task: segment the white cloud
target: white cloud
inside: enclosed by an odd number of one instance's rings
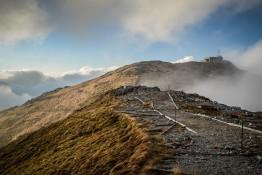
[[[248,110],[255,111],[262,111],[262,95],[261,91],[262,85],[262,77],[254,76],[246,73],[241,75],[230,77],[231,76],[223,77],[215,77],[211,79],[202,80],[198,80],[198,82],[184,90],[191,92],[200,94],[217,101],[229,105],[234,106],[238,106]]]
[[[150,43],[162,41],[166,42],[175,40],[185,31],[189,28],[201,23],[220,7],[226,7],[230,11],[239,13],[254,7],[261,1],[259,0],[170,0],[81,0],[54,0],[50,1],[30,0],[2,0],[0,7],[0,44],[14,44],[20,41],[24,41],[45,38],[50,31],[51,25],[58,30],[65,30],[81,36],[81,38],[85,38],[84,36],[92,35],[93,36],[97,34],[96,32],[107,32],[99,29],[109,26],[122,29],[120,33],[128,34],[127,36],[141,39]]]
[[[15,94],[9,86],[0,85],[0,110],[7,108],[11,106],[19,105],[23,103],[27,100],[31,98],[28,94],[23,94],[21,95]]]
[[[115,26],[119,26],[130,36],[144,40],[150,43],[155,42],[163,41],[165,42],[172,41],[178,37],[187,29],[198,24],[206,19],[220,7],[226,7],[230,11],[241,12],[255,7],[259,2],[259,0],[196,0],[137,0],[78,0],[74,1],[68,0],[57,0],[63,14],[61,18],[67,20],[58,20],[70,24],[67,26],[74,26],[71,30],[82,31],[88,29],[92,30],[92,28],[100,25],[113,24]]]
[[[89,66],[85,66],[76,71],[69,71],[64,73],[63,72],[61,76],[64,76],[72,74],[86,75],[90,75],[94,73],[94,72],[103,73],[110,71],[112,71],[118,68],[118,66],[114,66],[105,68],[93,68]]]
[[[262,76],[262,68],[261,70],[262,64],[262,40],[259,41],[245,50],[243,51],[237,51],[239,50],[232,51],[229,53],[227,53],[227,57],[235,64],[241,68],[247,70],[252,73],[255,74]]]
[[[82,68],[77,71],[72,71],[64,73],[57,77],[52,76],[48,76],[42,72],[30,70],[10,71],[0,71],[0,110],[14,105],[18,105],[33,97],[37,96],[44,92],[50,91],[59,87],[68,86],[80,83],[97,77],[109,71],[116,69],[118,67],[98,68],[94,68],[87,66]]]
[[[39,7],[37,0],[1,0],[0,9],[0,45],[12,45],[18,42],[23,41],[40,39],[44,38],[50,31],[50,27],[47,23],[47,15],[45,11]]]
[[[215,11],[219,6],[225,4],[226,0],[197,0],[199,1],[191,0],[147,0],[98,0],[95,1],[91,0],[78,0],[74,1],[66,0],[57,0],[62,14],[62,24],[66,24],[72,31],[76,31],[77,33],[82,32],[88,28],[92,30],[92,27],[110,23],[118,25],[131,37],[140,38],[149,42],[168,41],[173,40],[174,36],[177,36],[186,28],[196,24],[207,18],[210,13]]]
[[[81,82],[91,79],[95,78],[107,72],[114,70],[118,68],[119,67],[115,66],[104,68],[93,68],[89,66],[85,66],[76,71],[69,71],[62,74],[62,75],[56,78],[63,82],[67,82],[67,84],[72,85]]]
[[[172,62],[173,63],[183,63],[193,61],[195,60],[193,56],[187,56],[185,57]]]
[[[209,14],[217,9],[221,5],[224,3],[224,0],[197,0],[199,1],[191,0],[161,0],[163,1],[155,0],[134,0],[133,3],[133,8],[129,14],[123,18],[124,28],[129,32],[134,35],[142,36],[145,39],[153,42],[158,41],[166,41],[173,40],[174,35],[178,36],[186,28],[196,24],[207,18]]]

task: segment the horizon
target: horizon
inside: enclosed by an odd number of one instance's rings
[[[179,1],[165,0],[160,2],[155,0],[139,0],[129,1],[106,0],[92,1],[78,0],[73,2],[69,0],[42,1],[38,0],[2,0],[0,8],[0,53],[0,109],[20,104],[31,98],[39,95],[44,92],[63,86],[76,84],[94,78],[118,67],[141,61],[159,60],[169,62],[176,62],[199,61],[209,56],[216,56],[220,50],[223,56],[241,69],[246,70],[256,75],[262,76],[262,26],[261,22],[262,14],[262,2],[258,0],[232,0],[228,1],[222,0]]]
[[[208,174],[212,175],[229,174],[236,175],[241,174],[256,175],[262,173],[262,19],[262,0],[0,0],[0,168],[0,174],[47,174],[58,175],[62,174],[87,175],[107,174],[114,175],[147,175]]]

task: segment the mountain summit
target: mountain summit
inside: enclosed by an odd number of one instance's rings
[[[177,89],[187,89],[217,80],[229,81],[233,84],[238,83],[242,76],[246,74],[227,61],[210,59],[202,62],[172,63],[157,61],[141,62],[125,66],[95,79],[75,86],[62,88],[44,94],[27,102],[22,106],[11,108],[0,113],[0,139],[1,143],[0,154],[0,174],[84,174],[147,174],[153,175],[192,174],[196,173],[203,174],[224,174],[225,170],[230,174],[259,174],[261,170],[261,146],[262,141],[261,120],[262,113],[243,110],[239,107],[230,107],[194,93],[186,93]],[[252,168],[241,167],[242,163]],[[209,87],[205,85],[205,92]],[[211,91],[217,91],[213,87]]]
[[[136,85],[157,86],[163,89],[181,89],[189,87],[199,81],[219,76],[230,77],[238,75],[242,72],[231,63],[227,61],[219,62],[195,62],[179,63],[175,64],[167,62],[157,61],[146,61],[124,66],[95,79],[85,82],[75,86],[56,89],[56,90],[42,94],[42,95],[27,102],[21,106],[11,108],[0,112],[0,146],[4,145],[24,134],[32,132],[63,119],[70,115],[72,112],[80,108],[87,103],[90,103],[94,97],[114,88],[121,86]]]

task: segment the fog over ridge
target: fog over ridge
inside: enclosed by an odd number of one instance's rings
[[[213,63],[204,63],[196,61],[195,62],[177,63],[173,63],[174,67],[173,70],[167,70],[167,72],[161,73],[149,73],[145,74],[141,80],[140,84],[148,86],[157,86],[163,90],[173,89],[176,90],[180,90],[191,93],[197,93],[224,104],[234,106],[238,106],[244,109],[255,111],[262,111],[262,76],[252,74],[247,71],[243,71],[237,68],[229,62],[224,62],[225,66],[220,71],[218,67],[218,71],[213,69],[219,64],[212,66]],[[199,70],[195,69],[199,67]],[[225,65],[229,64],[228,67]],[[209,66],[206,64],[211,64]],[[211,72],[206,72],[209,70]]]

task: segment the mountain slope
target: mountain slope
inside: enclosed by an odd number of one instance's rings
[[[163,89],[171,88],[174,89],[181,89],[192,86],[197,81],[220,75],[221,76],[230,77],[243,73],[229,62],[225,61],[218,63],[193,62],[174,64],[168,62],[156,61],[150,61],[148,62],[141,62],[125,66],[95,79],[75,86],[59,89],[52,92],[46,93],[24,104],[24,105],[0,112],[0,147],[16,139],[23,134],[32,132],[63,119],[70,115],[71,113],[87,103],[92,102],[93,97],[103,93],[108,90],[116,88],[125,85],[138,85],[157,86]]]
[[[30,101],[21,106],[12,108],[11,109],[0,112],[0,147],[22,135],[26,133],[32,132],[42,127],[47,126],[53,123],[65,118],[69,115],[75,110],[81,108],[81,106],[92,101],[92,98],[106,91],[117,87],[121,85],[131,85],[136,84],[137,80],[137,76],[135,71],[128,67],[124,67],[112,72],[108,73],[98,78],[78,85],[57,90],[41,95],[41,96]]]
[[[150,136],[145,129],[139,128],[135,120],[123,114],[116,113],[115,110],[119,107],[122,102],[110,94],[104,95],[96,98],[94,102],[74,112],[66,119],[39,130],[31,134],[18,138],[17,140],[2,148],[0,152],[0,174],[83,174],[143,174],[147,172],[147,169],[154,165],[155,161],[161,158],[161,139]]]
[[[261,118],[258,114],[214,102],[205,97],[180,91],[162,91],[156,87],[152,88],[143,86],[125,86],[110,91],[93,98],[91,103],[84,105],[63,120],[19,138],[0,149],[0,174],[130,174],[170,175],[179,174],[259,174],[261,170],[261,142],[262,144]],[[244,117],[244,135],[241,136],[242,131],[239,123]]]
[[[141,67],[139,83],[141,85],[153,86],[157,86],[164,90],[169,88],[174,89],[184,89],[193,85],[201,81],[214,78],[219,76],[222,77],[230,77],[239,76],[244,72],[240,70],[229,61],[215,62],[214,63],[210,62],[194,62],[178,63],[174,64],[165,62],[160,62],[157,61],[153,62],[146,62],[138,63]]]
[[[237,107],[232,107],[217,103],[197,94],[190,94],[179,91],[162,91],[158,88],[152,88],[144,86],[126,86],[144,84],[148,86],[158,86],[162,89],[185,89],[210,79],[223,78],[229,79],[233,85],[246,72],[237,69],[232,63],[225,61],[216,63],[204,62],[191,62],[179,64],[157,61],[150,61],[128,65],[90,81],[72,87],[68,87],[44,94],[39,97],[29,101],[20,107],[16,107],[0,112],[0,131],[2,148],[0,148],[0,174],[151,174],[171,174],[178,173],[192,174],[196,172],[200,174],[255,174],[261,171],[258,158],[252,155],[261,156],[261,113],[253,113]],[[245,130],[241,138],[241,127],[238,123],[244,119]],[[238,167],[244,164],[252,168]],[[243,141],[244,147],[240,144],[240,137]]]

